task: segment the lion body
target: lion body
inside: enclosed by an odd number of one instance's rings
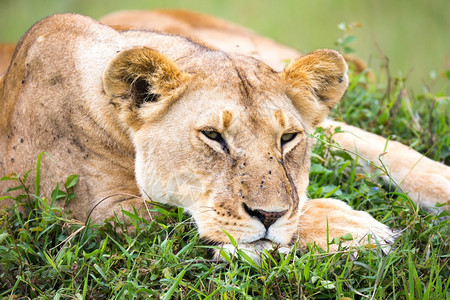
[[[0,172],[5,174],[17,171],[24,172],[35,168],[36,155],[45,151],[51,157],[43,160],[42,171],[48,179],[41,182],[41,191],[47,195],[54,188],[54,184],[73,173],[92,178],[81,182],[77,201],[71,209],[75,218],[84,219],[86,210],[93,207],[91,202],[93,195],[107,195],[109,186],[101,184],[105,181],[120,182],[123,187],[120,191],[136,194],[137,190],[134,178],[134,172],[128,168],[134,164],[134,156],[132,144],[121,131],[120,125],[111,118],[111,111],[108,105],[103,106],[82,100],[91,87],[98,92],[98,87],[89,85],[86,89],[82,87],[96,70],[93,64],[90,74],[84,74],[77,64],[77,47],[82,47],[82,43],[91,48],[96,41],[95,37],[89,39],[85,28],[65,25],[53,18],[45,21],[28,32],[19,46],[8,72],[4,75],[1,87],[0,109],[4,117],[0,121],[0,139],[1,151]],[[41,46],[51,44],[56,47],[49,47],[47,56],[40,55]],[[6,182],[1,182],[0,186],[4,191]],[[50,30],[61,25],[63,30]],[[100,120],[109,116],[111,121]],[[107,177],[101,175],[109,173],[113,176]],[[50,61],[65,61],[54,64]]]

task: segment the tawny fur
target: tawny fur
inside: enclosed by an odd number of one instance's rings
[[[16,45],[14,44],[0,44],[0,76],[6,71],[8,67],[14,52]]]

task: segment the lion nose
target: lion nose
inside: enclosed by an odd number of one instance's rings
[[[271,212],[259,209],[250,209],[245,203],[244,205],[244,209],[250,216],[255,217],[256,217],[262,222],[266,229],[267,229],[273,224],[288,211],[286,210],[278,212]]]

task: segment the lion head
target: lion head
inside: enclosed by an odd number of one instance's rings
[[[327,115],[330,109],[342,96],[348,84],[347,66],[341,55],[332,50],[317,50],[294,61],[282,72],[276,72],[260,61],[246,56],[207,49],[186,57],[171,59],[159,52],[146,47],[137,47],[122,51],[111,60],[103,75],[103,88],[129,135],[136,151],[135,168],[136,180],[144,198],[183,207],[195,220],[201,237],[216,243],[229,243],[228,233],[240,244],[256,243],[263,241],[279,244],[291,244],[295,239],[301,209],[306,199],[312,140],[309,134]]]

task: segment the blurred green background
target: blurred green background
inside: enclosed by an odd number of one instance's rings
[[[450,45],[450,0],[295,0],[144,0],[109,1],[101,0],[0,0],[0,42],[17,42],[21,36],[33,23],[50,14],[61,12],[76,12],[98,18],[110,12],[127,9],[180,8],[209,13],[235,22],[251,28],[260,34],[269,36],[281,42],[294,47],[303,52],[307,52],[317,48],[337,48],[336,41],[344,36],[345,32],[338,28],[338,24],[344,23],[348,25],[354,23],[362,25],[354,27],[350,34],[356,39],[347,45],[356,51],[356,55],[363,59],[376,70],[381,66],[383,54],[389,58],[392,77],[407,78],[407,87],[419,93],[425,85],[435,92],[443,89],[448,82],[444,77],[445,71],[450,69],[449,53]]]

